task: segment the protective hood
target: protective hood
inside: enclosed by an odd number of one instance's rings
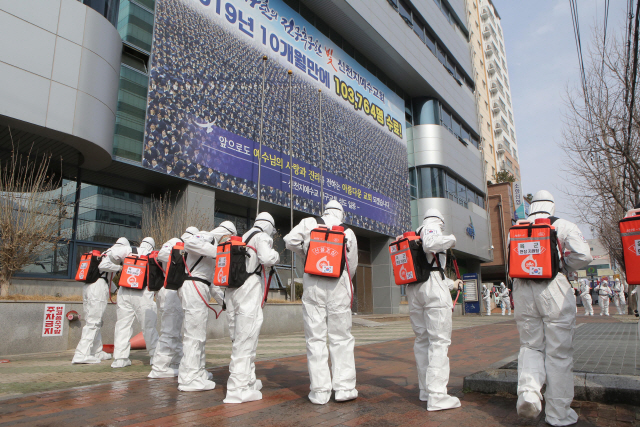
[[[506,287],[504,283],[505,282],[501,282],[500,286],[500,290],[503,291],[504,291]]]
[[[621,283],[620,279],[615,279],[615,283],[616,285],[620,285]]]
[[[441,231],[444,231],[444,218],[442,214],[438,209],[432,208],[433,209],[428,209],[424,216],[423,222],[422,226],[428,228],[433,228],[436,226],[440,227]]]
[[[181,237],[181,238],[183,241],[192,237],[198,233],[199,231],[196,227],[190,226],[192,227],[188,227]]]
[[[217,227],[211,231],[211,235],[214,237],[216,242],[219,242],[223,236],[232,235],[234,236],[238,234],[234,224],[229,221],[224,221]]]
[[[486,290],[486,288],[487,290],[486,285],[483,284],[482,287],[483,290]]]
[[[267,212],[263,212],[258,214],[254,223],[254,227],[256,227],[260,229],[271,237],[275,234],[276,229],[275,228],[275,222],[272,216]]]
[[[123,237],[122,237],[118,239],[117,240],[115,244],[116,245],[130,246],[130,244],[127,238]]]
[[[149,253],[155,250],[155,242],[153,238],[151,237],[145,237],[142,241],[140,245],[140,248],[144,250],[146,249]]]
[[[326,204],[325,209],[322,216],[332,216],[342,223],[344,220],[344,215],[345,217],[343,206],[336,200],[331,200]]]
[[[553,197],[551,193],[545,190],[540,190],[533,197],[529,216],[545,217],[552,216],[555,211],[555,202]]]

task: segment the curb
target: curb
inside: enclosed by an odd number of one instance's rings
[[[640,377],[634,376],[601,374],[574,372],[574,399],[579,400],[611,404],[619,403],[633,405],[640,405]],[[463,389],[478,392],[492,394],[500,392],[517,395],[517,370],[511,369],[490,369],[475,373],[464,378]]]

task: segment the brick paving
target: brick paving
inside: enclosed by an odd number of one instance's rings
[[[74,351],[56,353],[38,354],[11,357],[11,364],[0,364],[0,397],[36,392],[62,389],[79,386],[145,378],[150,371],[149,358],[146,351],[132,351],[130,358],[133,366],[121,369],[110,369],[111,360],[95,365],[70,365]],[[354,325],[353,331],[357,346],[414,336],[408,316],[388,315],[371,316],[377,324],[374,328]],[[267,360],[289,356],[306,354],[306,345],[303,333],[287,335],[260,337],[257,352],[257,360]],[[231,344],[229,338],[208,340],[206,347],[206,365],[207,369],[229,365],[230,360]],[[503,317],[491,317],[467,316],[454,318],[454,329],[470,327],[490,323],[505,321]],[[360,318],[366,318],[370,316],[356,316]]]
[[[391,340],[408,331],[406,322],[385,322],[381,327],[353,328],[363,342],[367,339],[380,341],[356,347],[357,385],[360,395],[355,401],[340,403],[333,401],[321,407],[308,402],[309,383],[305,356],[285,357],[256,363],[257,375],[263,382],[263,400],[239,405],[222,404],[228,372],[227,366],[212,369],[217,386],[215,390],[197,393],[180,393],[175,379],[157,380],[136,379],[55,391],[34,393],[17,397],[0,398],[0,426],[191,426],[309,426],[313,425],[342,426],[484,426],[546,425],[542,417],[530,423],[518,418],[515,409],[515,397],[507,395],[484,395],[477,393],[462,393],[463,378],[513,355],[518,349],[519,339],[513,318],[484,318],[470,316],[456,320],[450,350],[451,367],[450,392],[461,398],[462,408],[440,412],[426,412],[426,403],[419,401],[412,338]],[[580,415],[579,426],[640,426],[640,408],[626,405],[609,405],[577,401],[572,404]],[[578,317],[578,323],[586,323],[578,329],[623,322],[627,319]],[[274,347],[287,345],[289,337],[274,337],[271,343]],[[58,372],[58,381],[66,381],[71,372]],[[41,372],[32,373],[35,381],[47,371],[44,363]],[[283,351],[299,351],[294,345]],[[4,375],[0,367],[0,382]]]
[[[426,403],[419,401],[417,381],[412,349],[413,339],[409,338],[363,345],[356,348],[356,360],[359,396],[355,401],[340,403],[333,401],[323,406],[312,405],[307,398],[309,384],[305,356],[297,356],[256,363],[257,375],[264,383],[263,400],[239,405],[226,405],[222,403],[228,371],[226,367],[212,370],[217,386],[215,390],[198,393],[178,393],[175,379],[120,381],[59,391],[47,392],[0,400],[0,426],[83,426],[128,425],[151,426],[310,426],[314,425],[331,426],[438,426],[442,427],[485,426],[545,425],[543,418],[528,423],[516,417],[514,397],[461,392],[463,377],[499,361],[517,351],[518,336],[514,320],[454,330],[450,349],[451,369],[450,392],[462,398],[462,408],[440,412],[426,412]],[[640,408],[624,405],[606,405],[589,402],[573,402],[580,416],[579,426],[640,426]]]

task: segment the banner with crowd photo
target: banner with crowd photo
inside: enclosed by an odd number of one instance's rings
[[[280,0],[157,0],[143,162],[144,167],[250,197],[290,207],[290,172],[293,176],[293,209],[316,215],[320,215],[321,201],[338,200],[345,208],[348,224],[392,236],[399,234],[410,227],[409,196],[407,182],[407,153],[404,135],[404,100],[384,85],[379,80]],[[292,161],[289,155],[290,128],[293,134]],[[259,163],[261,189],[257,189]],[[259,146],[261,133],[263,143],[261,152]]]

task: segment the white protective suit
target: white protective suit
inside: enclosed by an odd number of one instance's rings
[[[205,370],[205,359],[206,329],[209,311],[204,301],[209,302],[212,291],[219,292],[218,288],[211,284],[215,267],[215,262],[217,243],[221,238],[235,232],[235,225],[229,221],[224,221],[221,225],[210,232],[200,232],[185,242],[185,251],[188,255],[186,265],[190,276],[201,280],[186,280],[178,292],[181,299],[184,312],[183,343],[183,356],[179,366],[178,382],[180,391],[201,391],[214,389],[213,375]],[[217,301],[223,301],[221,292],[215,296]]]
[[[500,301],[502,310],[502,315],[504,316],[508,308],[508,315],[512,315],[510,295],[510,291],[503,282],[501,282],[499,292]]]
[[[129,358],[134,317],[140,323],[147,350],[153,365],[153,359],[158,340],[158,333],[156,328],[157,320],[157,308],[154,299],[154,293],[146,287],[141,290],[120,287],[118,291],[117,304],[117,318],[114,335],[114,360],[111,365],[112,368],[123,368],[131,365]],[[149,255],[155,248],[155,243],[152,237],[145,237],[137,251],[137,255]]]
[[[326,404],[329,400],[333,388],[336,401],[345,401],[357,398],[354,351],[355,339],[351,333],[352,323],[351,303],[353,290],[351,281],[358,265],[358,248],[355,235],[351,229],[345,229],[347,257],[345,269],[340,278],[328,278],[305,273],[303,277],[303,294],[302,298],[304,327],[307,346],[307,356],[310,379],[310,392],[308,396],[313,404]],[[287,248],[305,259],[310,241],[310,231],[318,226],[316,218],[310,217],[301,221],[284,239]],[[332,200],[326,204],[322,218],[327,227],[341,225],[344,218],[344,209],[338,201]],[[329,352],[331,357],[331,374],[328,363]],[[329,349],[327,349],[327,333],[329,342]]]
[[[609,311],[609,307],[610,299],[613,294],[610,287],[608,285],[608,280],[602,280],[600,284],[593,289],[598,292],[599,301],[600,309],[600,315],[610,316]]]
[[[278,263],[280,254],[274,249],[272,235],[276,232],[273,218],[269,213],[263,212],[257,216],[253,227],[244,234],[243,241],[256,250],[249,249],[250,256],[246,261],[246,271],[250,273],[258,270],[258,274],[252,274],[241,287],[227,289],[225,299],[227,310],[227,315],[233,318],[233,323],[230,327],[230,333],[233,344],[229,368],[230,374],[227,384],[227,393],[223,403],[241,403],[263,399],[260,391],[262,384],[261,380],[256,380],[255,365],[256,352],[260,330],[263,322],[262,305],[265,290],[264,275],[260,270],[267,274],[270,267]]]
[[[447,388],[450,370],[449,366],[448,349],[451,342],[453,305],[450,290],[462,286],[462,281],[453,281],[437,271],[432,271],[428,280],[424,282],[408,285],[407,292],[411,324],[416,337],[414,344],[414,351],[417,368],[420,392],[419,399],[427,402],[427,411],[434,411],[456,408],[461,405],[458,398],[447,394]],[[444,218],[438,209],[429,209],[425,215],[422,226],[415,232],[420,234],[423,249],[429,263],[433,262],[436,252],[441,268],[445,268],[447,259],[445,251],[455,246],[456,240],[455,235],[443,235],[444,227]]]
[[[626,300],[624,294],[624,286],[619,279],[615,279],[612,290],[613,292],[613,296],[614,304],[616,307],[618,315],[622,315],[626,314],[624,310],[626,304]]]
[[[157,300],[160,312],[161,322],[160,333],[151,371],[147,378],[169,378],[178,376],[178,368],[183,355],[182,342],[182,329],[184,314],[178,291],[162,287],[157,294]],[[180,238],[174,238],[164,243],[158,254],[157,259],[161,262],[164,270],[169,261],[173,247],[180,241],[185,242],[200,231],[195,227],[189,227]]]
[[[588,279],[580,279],[580,295],[585,312],[585,315],[592,316],[594,315],[592,304],[592,298],[590,294],[590,284]]]
[[[109,273],[116,273],[122,268],[121,264],[126,256],[132,251],[129,242],[126,238],[120,237],[115,244],[104,253],[104,257],[99,265],[99,270],[102,276],[95,283],[84,285],[83,290],[83,316],[85,320],[81,338],[77,346],[72,363],[77,364],[90,363],[94,364],[102,361],[111,359],[111,355],[102,351],[102,341],[100,329],[103,323],[102,319],[110,296],[110,286],[106,280],[110,280]]]
[[[489,316],[491,315],[491,294],[488,288],[483,283],[482,288],[482,297],[485,307],[486,311],[486,315]]]
[[[518,360],[518,392],[517,411],[519,415],[528,418],[535,418],[541,411],[541,388],[546,383],[546,422],[554,426],[563,426],[576,423],[578,418],[576,412],[570,407],[574,394],[574,388],[572,368],[573,364],[573,338],[575,326],[576,306],[574,291],[565,273],[586,267],[592,260],[589,246],[576,225],[563,219],[557,219],[553,225],[556,229],[559,242],[564,252],[562,269],[553,280],[534,280],[514,279],[513,293],[517,310],[515,314],[521,344]],[[534,195],[528,220],[551,217],[555,210],[554,198],[549,192],[542,190]]]

